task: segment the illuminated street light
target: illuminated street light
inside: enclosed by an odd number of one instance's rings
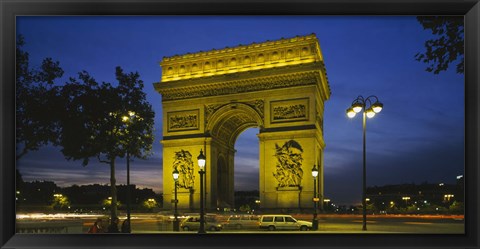
[[[173,225],[174,231],[179,231],[179,223],[177,209],[177,202],[178,204],[177,193],[178,181],[179,173],[177,169],[176,167],[172,173],[174,181],[174,221]]]
[[[352,102],[351,106],[347,109],[346,113],[349,118],[355,117],[355,115],[363,110],[363,188],[362,195],[363,217],[363,225],[362,230],[367,231],[366,222],[366,117],[372,118],[383,109],[383,104],[379,102],[378,98],[372,94],[370,97],[364,98],[363,96],[359,96]]]
[[[448,202],[449,201],[451,200],[452,197],[453,199],[454,195],[452,194],[445,194],[444,197],[444,201]]]
[[[354,102],[352,105],[352,109],[355,113],[359,113],[364,107],[362,103],[358,102]]]
[[[316,231],[317,230],[318,230],[317,208],[317,204],[319,200],[318,196],[317,198],[317,193],[316,188],[317,190],[316,183],[316,179],[319,173],[317,168],[315,164],[312,169],[312,174],[314,181],[313,187],[314,191],[313,198],[313,208],[314,208],[312,224],[312,230]]]
[[[410,200],[410,197],[406,196],[401,198],[403,199],[401,200],[405,200],[405,203],[407,207],[408,205],[408,200]]]
[[[205,223],[204,210],[204,186],[203,180],[205,172],[204,168],[206,163],[206,158],[201,149],[199,157],[197,157],[199,169],[200,179],[200,224],[198,233],[202,234],[206,233],[204,223]]]
[[[130,153],[129,151],[130,141],[128,141],[127,149],[126,151],[127,171],[127,218],[128,222],[127,231],[129,233],[131,233],[131,225],[130,227],[131,221],[131,197],[130,176]],[[128,115],[126,115],[122,116],[122,122],[126,123],[126,128],[128,133],[128,127],[129,123],[136,119],[136,113],[132,111],[128,111]]]

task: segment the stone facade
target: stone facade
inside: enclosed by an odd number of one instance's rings
[[[250,127],[259,127],[259,148],[260,204],[261,208],[281,209],[299,209],[312,207],[313,185],[311,170],[314,164],[319,165],[318,190],[323,198],[323,150],[325,146],[323,138],[323,124],[324,102],[329,99],[330,91],[324,62],[317,38],[314,34],[304,36],[239,46],[235,47],[164,58],[160,64],[163,70],[161,82],[154,84],[156,90],[162,95],[163,115],[163,170],[164,208],[170,208],[174,185],[171,173],[174,168],[183,169],[186,178],[182,178],[183,183],[178,193],[178,207],[183,210],[198,211],[199,205],[200,183],[196,158],[202,149],[207,157],[206,168],[206,207],[210,210],[234,205],[234,144],[240,133]]]

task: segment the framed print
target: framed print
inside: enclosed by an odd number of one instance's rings
[[[480,5],[477,1],[420,1],[413,3],[401,1],[301,1],[222,2],[218,1],[105,1],[96,3],[81,1],[1,1],[1,93],[0,248],[192,248],[196,247],[239,248],[384,248],[478,248],[479,150],[479,35]],[[446,51],[443,46],[444,39],[451,39]]]

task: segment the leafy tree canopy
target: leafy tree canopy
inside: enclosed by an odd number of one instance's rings
[[[19,159],[30,151],[36,151],[42,146],[54,141],[56,137],[57,126],[54,121],[56,113],[55,114],[54,102],[49,100],[54,99],[57,93],[57,89],[54,85],[54,81],[63,76],[63,71],[58,61],[54,61],[50,58],[47,58],[42,61],[40,68],[31,68],[29,60],[29,54],[22,49],[25,44],[24,36],[17,36],[16,47],[16,141],[17,145],[16,149],[16,159]]]
[[[426,71],[437,74],[448,69],[449,65],[458,61],[456,68],[456,72],[462,74],[464,73],[464,21],[463,17],[457,16],[420,16],[416,18],[421,24],[425,30],[430,30],[437,38],[428,40],[425,43],[426,52],[422,53],[418,53],[414,56],[416,60],[428,64]]]
[[[118,82],[116,86],[105,82],[99,83],[85,71],[79,73],[79,79],[72,78],[63,88],[61,93],[64,105],[64,115],[62,115],[62,130],[58,142],[62,148],[62,152],[67,159],[76,160],[82,160],[85,167],[92,157],[96,157],[102,162],[110,162],[118,157],[124,157],[127,151],[134,157],[144,159],[151,153],[153,138],[154,113],[152,107],[146,100],[146,95],[143,91],[144,85],[138,73],[124,73],[121,68],[117,66],[115,75]]]
[[[117,67],[115,73],[118,82],[116,86],[106,82],[99,83],[85,71],[79,73],[78,79],[73,78],[62,88],[59,99],[63,106],[60,124],[61,130],[56,144],[61,146],[63,155],[69,160],[82,160],[82,165],[87,166],[91,157],[96,157],[99,161],[110,165],[111,209],[112,221],[117,215],[117,197],[115,171],[115,161],[118,157],[123,158],[126,154],[138,158],[146,158],[151,152],[153,140],[154,111],[146,99],[146,95],[143,91],[144,84],[138,73],[124,73],[121,68]]]

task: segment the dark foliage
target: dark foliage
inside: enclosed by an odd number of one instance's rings
[[[426,52],[422,53],[418,53],[414,56],[416,60],[428,64],[427,71],[437,74],[448,69],[450,64],[457,62],[456,68],[456,72],[462,74],[464,73],[464,19],[460,16],[420,16],[416,18],[422,25],[425,30],[430,30],[437,38],[428,40],[425,43]]]
[[[63,71],[58,61],[54,61],[50,58],[47,58],[42,61],[40,68],[31,68],[29,61],[29,54],[22,49],[25,44],[23,36],[18,36],[16,46],[16,159],[19,159],[30,151],[36,151],[41,147],[55,140],[58,127],[55,121],[57,116],[54,100],[57,94],[57,89],[54,85],[54,81],[63,76]]]
[[[138,73],[124,73],[121,68],[117,67],[115,73],[118,84],[114,85],[106,82],[99,83],[85,71],[79,73],[78,79],[72,78],[62,89],[60,96],[63,112],[60,119],[60,125],[61,129],[56,144],[62,148],[63,155],[69,160],[81,160],[83,166],[88,165],[90,158],[96,158],[101,162],[110,165],[110,181],[112,201],[111,217],[117,217],[117,195],[115,173],[115,158],[123,158],[128,154],[132,157],[144,159],[151,153],[153,137],[154,113],[152,107],[146,100],[146,95],[143,91],[144,84]]]

